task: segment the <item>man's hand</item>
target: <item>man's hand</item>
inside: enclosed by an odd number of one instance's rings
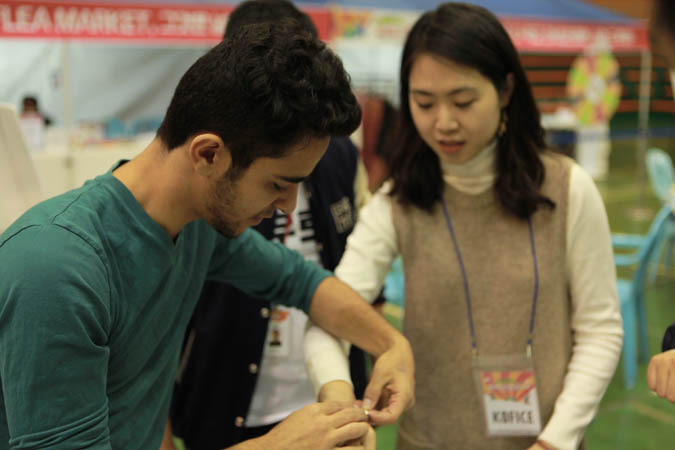
[[[370,427],[367,422],[367,416],[363,409],[351,405],[346,405],[335,402],[311,404],[295,412],[262,437],[235,446],[230,450],[289,450],[332,450],[336,449],[365,450],[364,444],[345,444],[354,441],[359,442],[368,434]]]
[[[370,381],[364,393],[363,408],[369,410],[371,422],[377,425],[394,424],[403,412],[414,405],[414,391],[415,385],[413,356],[408,340],[402,339],[379,357],[375,362]]]
[[[318,398],[320,402],[337,402],[345,406],[357,404],[361,408],[362,402],[356,400],[354,395],[352,386],[346,382],[340,380],[327,383],[322,387],[319,393]],[[369,427],[368,433],[361,438],[345,443],[346,446],[361,446],[366,450],[376,450],[376,436],[374,428]]]
[[[344,448],[362,448],[365,450],[376,450],[376,434],[375,429],[371,426],[369,426],[368,433],[363,437],[359,439],[345,443],[343,447],[340,447],[341,450],[344,450]]]
[[[675,404],[675,350],[670,350],[665,352],[655,355],[651,360],[648,366],[647,379],[649,388],[657,393],[661,397]]]
[[[368,433],[366,435],[364,439],[364,450],[376,450],[376,435],[375,431],[373,427],[369,427]]]
[[[403,411],[414,404],[414,364],[412,352],[409,342],[351,288],[333,277],[329,277],[321,282],[314,295],[310,309],[310,318],[318,325],[335,336],[348,340],[373,355],[376,359],[370,381],[364,395],[363,408],[369,410],[371,421],[376,424],[394,424]]]
[[[368,387],[365,392],[363,401],[355,403],[369,412],[370,422],[376,425],[394,424],[403,412],[414,404],[414,367],[411,350],[407,341],[403,340],[384,353],[376,360]],[[333,381],[322,386],[318,398],[320,402],[331,401],[338,402],[344,405],[352,404],[356,401],[351,384],[342,381]]]

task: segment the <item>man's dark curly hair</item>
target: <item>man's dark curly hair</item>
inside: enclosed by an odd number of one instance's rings
[[[183,76],[177,87],[164,119],[158,131],[158,136],[170,150],[178,147],[197,134],[207,132],[219,135],[231,152],[233,169],[245,170],[256,158],[265,157],[277,158],[284,156],[291,146],[313,137],[346,136],[352,133],[360,124],[361,112],[350,86],[350,80],[337,56],[320,41],[291,19],[246,26],[239,32],[223,41],[194,63]]]
[[[285,17],[295,20],[300,27],[310,32],[317,38],[318,32],[310,17],[304,12],[299,9],[289,0],[246,0],[238,5],[229,16],[223,38],[229,38],[241,28],[253,24],[267,22],[273,22]]]

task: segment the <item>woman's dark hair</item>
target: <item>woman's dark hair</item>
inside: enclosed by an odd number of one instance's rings
[[[285,19],[274,22],[248,25],[216,46],[194,63],[179,82],[158,133],[159,138],[170,150],[183,144],[198,133],[209,132],[219,136],[231,152],[233,169],[246,169],[256,159],[262,157],[278,158],[284,156],[291,146],[313,137],[346,136],[352,133],[360,124],[361,112],[350,86],[350,80],[337,56],[320,41],[292,20]]]
[[[543,129],[540,124],[540,117],[530,86],[520,62],[518,54],[505,30],[494,15],[482,7],[460,3],[445,3],[421,16],[409,32],[403,51],[400,75],[400,98],[401,110],[399,124],[400,134],[390,169],[394,183],[392,194],[402,205],[413,205],[431,212],[442,196],[444,186],[438,157],[419,135],[412,120],[409,102],[409,77],[412,65],[420,54],[428,53],[449,59],[455,63],[475,69],[492,82],[499,93],[507,88],[507,74],[513,74],[514,89],[504,113],[508,115],[508,127],[504,135],[498,139],[496,160],[497,176],[494,188],[500,204],[508,211],[521,218],[528,218],[542,204],[551,207],[555,206],[551,200],[540,194],[539,189],[545,177],[545,169],[538,153],[545,148]]]

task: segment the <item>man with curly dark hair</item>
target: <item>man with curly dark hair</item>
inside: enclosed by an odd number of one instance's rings
[[[176,450],[173,436],[180,438],[184,446],[192,450],[213,450],[225,448],[264,435],[293,412],[318,400],[329,401],[339,390],[341,402],[351,393],[350,403],[361,398],[367,382],[364,352],[352,345],[349,354],[349,382],[327,383],[317,395],[304,364],[303,335],[308,319],[303,311],[279,304],[281,299],[273,301],[252,297],[226,283],[207,281],[186,332],[179,371],[170,408],[170,419],[161,450]],[[358,150],[347,136],[331,137],[325,153],[307,180],[299,184],[296,210],[288,216],[279,210],[253,228],[265,237],[300,252],[304,257],[331,271],[337,266],[355,222],[358,209],[369,197],[365,167],[360,163]],[[318,32],[310,17],[288,0],[248,0],[239,4],[229,16],[223,39],[228,39],[250,25],[289,18],[318,38]],[[375,434],[372,429],[364,440],[375,450]]]
[[[298,183],[307,178],[325,151],[330,136],[350,134],[357,126],[361,115],[340,60],[318,40],[288,21],[251,27],[211,49],[186,72],[177,88],[155,140],[134,160],[117,163],[111,170],[79,188],[34,206],[0,236],[0,448],[101,449],[158,449],[163,434],[184,331],[205,280],[224,281],[255,297],[280,299],[307,312],[315,323],[373,353],[377,358],[366,397],[376,404],[384,387],[397,395],[387,397],[382,407],[393,422],[412,401],[414,369],[409,343],[346,285],[281,245],[272,243],[249,229],[278,208],[289,213],[295,206]],[[366,411],[327,402],[304,407],[262,438],[241,444],[237,449],[333,449],[368,432]]]

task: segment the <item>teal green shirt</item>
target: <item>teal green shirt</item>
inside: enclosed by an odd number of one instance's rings
[[[126,188],[109,172],[77,189],[46,201],[28,211],[0,236],[0,449],[48,448],[53,449],[159,449],[165,424],[183,335],[205,279],[224,281],[257,298],[280,299],[307,312],[311,298],[319,283],[329,275],[282,245],[271,243],[251,229],[234,239],[224,238],[201,220],[187,224],[175,241],[149,216]]]

